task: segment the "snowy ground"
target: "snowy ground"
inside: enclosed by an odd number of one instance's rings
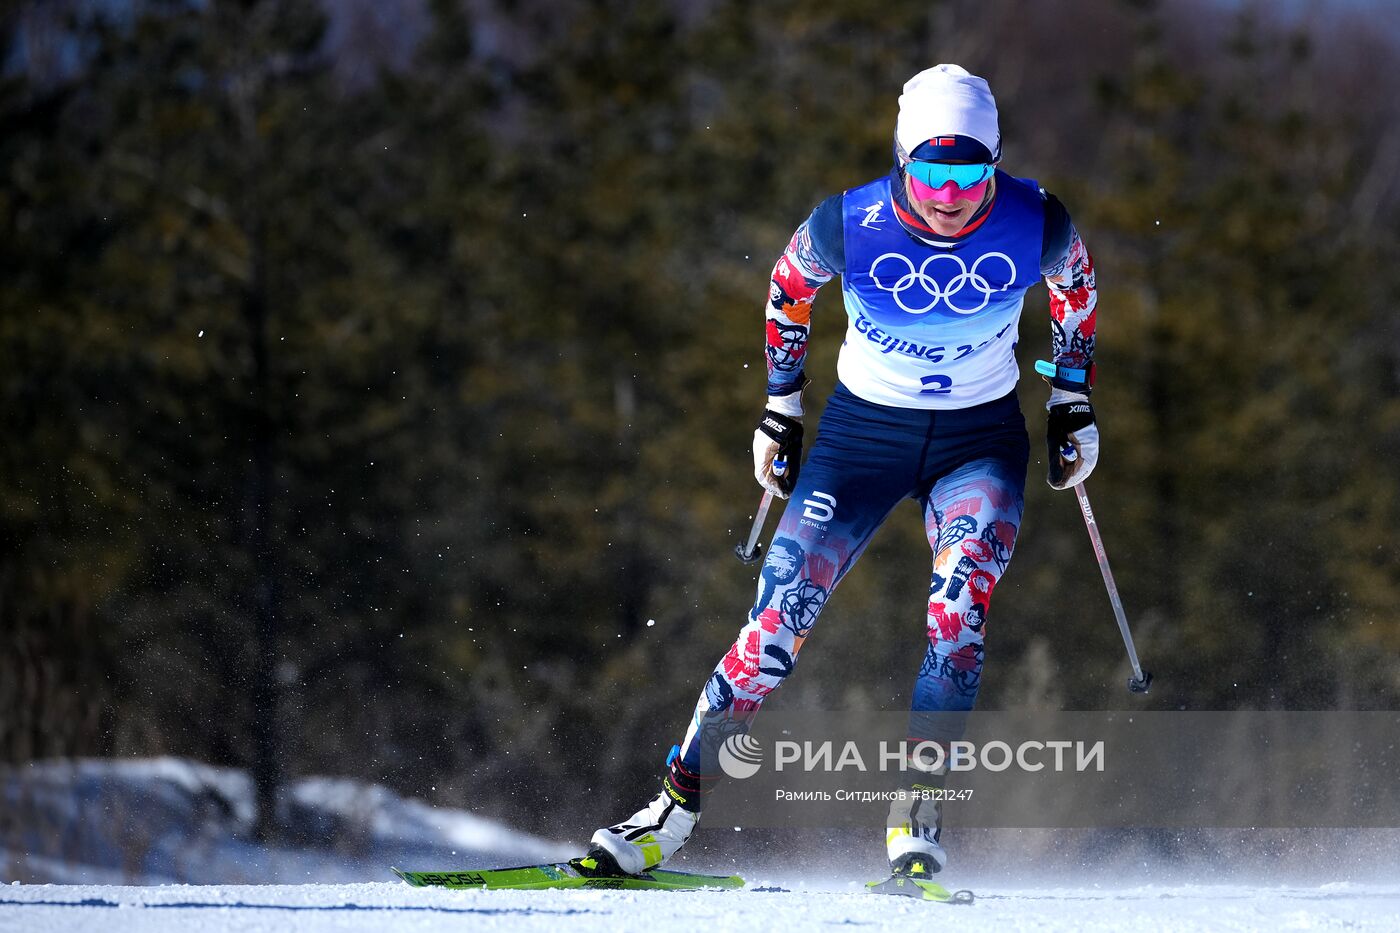
[[[999,889],[981,891],[975,905],[958,907],[865,894],[854,884],[817,885],[780,892],[693,893],[572,891],[506,892],[422,890],[393,882],[338,885],[198,886],[143,887],[19,885],[0,888],[0,932],[199,933],[206,931],[296,931],[559,930],[626,930],[703,929],[708,931],[838,927],[914,929],[936,924],[963,931],[1020,929],[1093,931],[1346,929],[1351,930],[1394,930],[1400,927],[1400,885],[1330,884],[1312,888],[1226,885]]]
[[[1400,930],[1400,832],[1376,831],[1169,833],[953,832],[956,869],[944,883],[976,891],[975,905],[951,906],[867,894],[861,884],[884,865],[878,838],[856,838],[848,832],[773,833],[702,827],[675,867],[691,871],[740,872],[756,890],[722,893],[575,891],[499,892],[413,889],[391,878],[387,865],[421,869],[489,867],[567,858],[588,838],[586,832],[569,842],[540,839],[474,814],[400,797],[379,786],[344,779],[305,778],[290,784],[285,818],[301,842],[268,847],[251,840],[252,795],[246,774],[177,759],[51,762],[0,769],[0,883],[0,915],[0,933],[276,931],[567,930],[740,930],[838,927],[982,930]]]

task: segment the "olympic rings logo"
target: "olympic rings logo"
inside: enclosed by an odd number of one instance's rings
[[[888,252],[875,259],[868,273],[878,289],[891,293],[897,305],[910,315],[920,315],[930,312],[941,300],[952,311],[960,315],[974,314],[986,308],[993,294],[1007,290],[1017,277],[1017,270],[1010,257],[1004,253],[994,251],[982,255],[968,268],[960,256],[949,253],[940,253],[929,256],[916,270],[911,259],[899,253]],[[999,288],[995,287],[978,271],[983,262],[997,258],[1005,263],[1010,273],[1007,283]],[[907,270],[889,285],[881,281],[875,270],[886,260],[902,262]],[[942,287],[927,270],[936,260],[954,263],[958,272]],[[981,294],[981,301],[975,307],[963,308],[952,299],[968,287]],[[904,302],[904,293],[917,286],[931,299],[923,307],[912,307]]]

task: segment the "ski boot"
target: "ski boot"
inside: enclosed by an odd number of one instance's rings
[[[906,793],[892,803],[886,831],[886,847],[892,875],[914,877],[927,879],[942,870],[947,861],[947,854],[940,842],[942,815],[941,801],[925,799],[917,795],[923,792],[936,791],[942,781],[926,783],[914,782]]]
[[[619,873],[637,875],[659,866],[685,844],[698,821],[700,796],[698,780],[681,766],[677,748],[673,748],[661,792],[644,807],[628,819],[618,824],[597,830],[591,838],[591,847],[583,859],[592,861],[591,870],[603,872],[615,869]]]
[[[886,847],[891,873],[888,879],[866,885],[873,893],[904,896],[943,902],[966,903],[962,892],[952,894],[931,879],[946,865],[947,855],[940,843],[942,808],[939,800],[924,799],[923,793],[937,790],[943,783],[942,776],[932,776],[914,781],[892,802],[886,829]]]

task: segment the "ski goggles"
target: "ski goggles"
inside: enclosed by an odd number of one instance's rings
[[[911,160],[904,165],[906,173],[921,183],[933,189],[939,189],[950,181],[958,188],[963,190],[973,188],[987,181],[995,171],[995,165],[985,163],[963,164]]]

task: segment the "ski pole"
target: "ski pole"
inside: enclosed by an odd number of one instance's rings
[[[1090,536],[1120,632],[1135,676],[1129,678],[1127,686],[1131,692],[1146,694],[1153,678],[1150,672],[1144,672],[1141,667],[1119,594],[1111,571],[1106,553],[1085,488],[1085,484],[1081,482],[1073,487]],[[1078,455],[1072,445],[1067,445],[1060,451],[1066,460],[1073,461]]]
[[[750,564],[757,561],[760,555],[761,547],[758,540],[761,534],[774,494],[769,490],[765,489],[755,516],[754,521],[746,541],[742,541],[735,546],[735,554],[743,563]],[[782,476],[786,471],[786,461],[782,459],[775,459],[772,465],[774,476]]]
[[[1151,672],[1144,672],[1140,664],[1119,594],[1108,561],[1087,494],[1082,482],[1073,487],[1093,545],[1121,635],[1135,676],[1129,678],[1127,686],[1131,692],[1147,694],[1152,680]]]

